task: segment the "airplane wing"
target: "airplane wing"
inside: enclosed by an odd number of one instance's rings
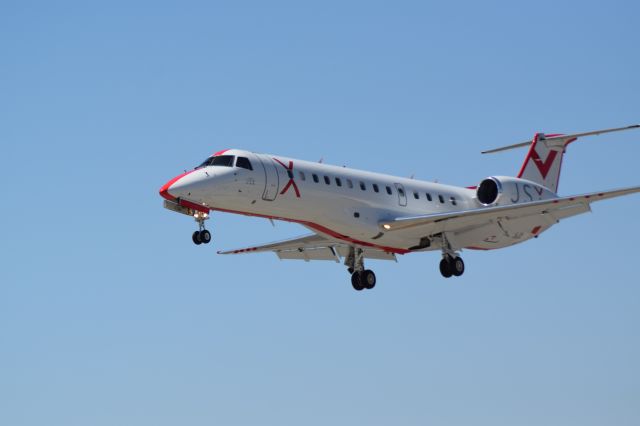
[[[273,252],[281,259],[292,259],[309,261],[312,260],[331,260],[338,262],[349,255],[349,245],[339,241],[329,239],[317,234],[312,234],[304,236],[268,244],[257,246],[225,251],[219,251],[218,254],[236,254],[266,252]],[[361,247],[364,251],[364,258],[383,260],[396,260],[394,254],[366,247]]]
[[[590,203],[602,200],[640,192],[640,186],[609,191],[589,193],[587,194],[505,206],[491,207],[462,211],[413,217],[405,217],[379,223],[382,230],[389,232],[412,229],[425,235],[432,235],[442,232],[453,232],[484,224],[491,220],[502,219],[515,219],[535,215],[549,215],[557,221],[561,219],[590,211]]]

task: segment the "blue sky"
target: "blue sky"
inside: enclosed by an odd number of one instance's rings
[[[215,242],[196,248],[189,239],[195,224],[163,209],[157,191],[164,182],[218,150],[235,147],[443,182],[469,186],[490,175],[518,173],[524,150],[482,157],[480,150],[523,141],[535,132],[575,132],[640,122],[637,3],[629,1],[595,2],[281,2],[21,2],[0,4],[0,175],[3,181],[0,306],[0,417],[2,425],[286,425],[290,424],[633,425],[640,423],[640,286],[635,266],[640,196],[596,203],[594,213],[571,219],[530,243],[494,253],[464,252],[468,272],[461,279],[445,280],[438,275],[438,253],[403,256],[399,263],[371,262],[379,278],[375,291],[355,293],[343,266],[331,263],[280,262],[274,255],[219,257],[215,251],[304,234],[297,226],[217,213],[210,222]],[[640,150],[640,131],[591,138],[569,147],[559,191],[568,194],[640,184],[637,161]]]

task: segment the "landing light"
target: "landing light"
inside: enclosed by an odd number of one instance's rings
[[[385,230],[389,230],[391,229],[391,225],[387,224],[384,224],[383,227]]]

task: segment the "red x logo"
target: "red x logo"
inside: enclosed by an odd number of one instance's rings
[[[289,161],[288,168],[284,163],[274,157],[273,160],[277,162],[284,167],[287,172],[289,178],[288,182],[280,193],[281,196],[286,193],[291,186],[293,186],[296,196],[296,197],[300,198],[300,192],[294,180],[293,167],[293,161]]]

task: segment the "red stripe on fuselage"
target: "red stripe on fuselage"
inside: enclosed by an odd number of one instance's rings
[[[162,197],[170,201],[179,202],[177,203],[181,205],[203,213],[209,213],[210,209],[201,205],[192,202],[187,200],[179,199],[175,197],[168,192],[171,186],[179,180],[184,177],[195,171],[196,170],[191,170],[193,171],[186,172],[173,178],[160,188],[159,192]]]
[[[259,217],[263,218],[281,220],[289,222],[296,223],[307,226],[319,232],[329,235],[334,238],[361,246],[374,248],[380,250],[390,253],[401,254],[405,254],[410,252],[410,250],[406,249],[382,246],[359,240],[353,238],[336,232],[319,224],[307,221],[281,217],[232,210],[220,208],[212,208],[212,210],[255,217]]]
[[[160,188],[159,193],[162,197],[166,199],[171,201],[175,201],[177,197],[175,197],[168,192],[169,189],[171,185],[172,185],[180,179],[195,171],[196,170],[192,170],[179,175],[173,178]]]
[[[187,207],[200,212],[205,213],[209,213],[210,209],[201,205],[186,200],[180,199],[178,201],[181,206]]]

